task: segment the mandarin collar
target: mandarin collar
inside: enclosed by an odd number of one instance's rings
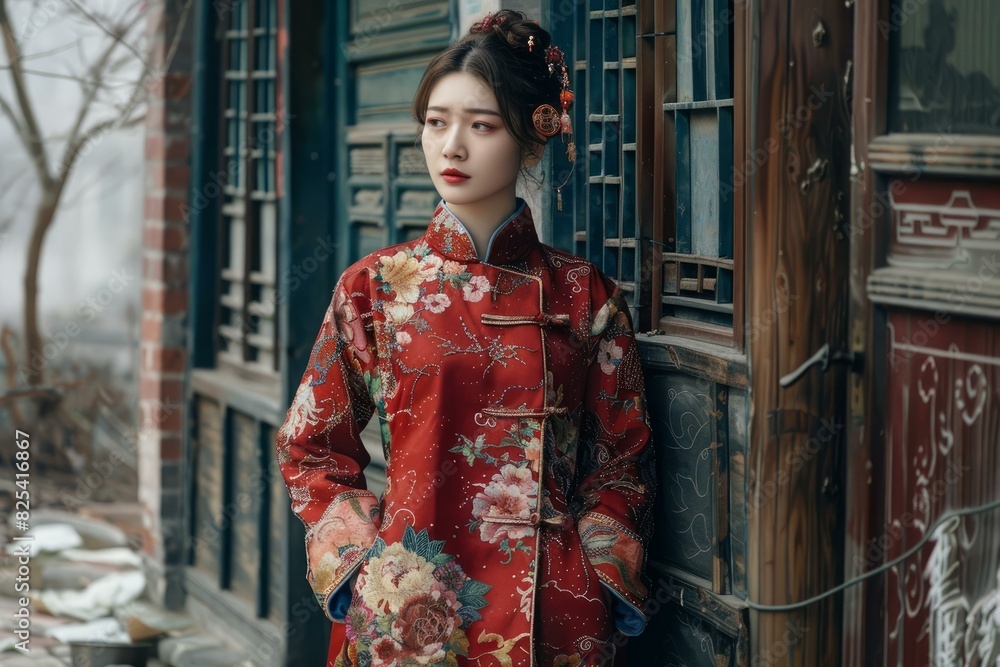
[[[487,264],[502,265],[513,264],[528,254],[539,242],[530,208],[522,197],[516,197],[516,211],[499,225],[491,237],[483,260],[477,255],[472,238],[467,229],[457,216],[452,212],[443,198],[438,204],[425,234],[428,244],[442,254],[453,260],[463,262],[483,262]]]

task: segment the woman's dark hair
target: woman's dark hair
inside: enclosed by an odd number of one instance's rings
[[[547,144],[547,138],[535,131],[531,113],[541,104],[549,104],[561,110],[559,72],[550,75],[544,52],[551,43],[551,34],[519,11],[500,10],[484,25],[484,21],[476,22],[467,34],[433,59],[429,64],[416,92],[412,109],[415,120],[423,126],[426,120],[426,111],[432,89],[440,79],[451,73],[464,72],[478,77],[495,94],[504,123],[525,156],[532,152],[537,144]],[[533,35],[534,41],[530,52],[528,42]]]

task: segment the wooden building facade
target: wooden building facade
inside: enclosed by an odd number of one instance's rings
[[[653,588],[648,632],[629,643],[630,665],[1000,665],[1000,509],[950,518],[946,512],[984,505],[1000,497],[1000,51],[1000,11],[988,0],[612,0],[508,2],[428,0],[218,0],[195,2],[190,177],[187,209],[188,300],[184,378],[183,548],[165,551],[166,570],[179,570],[187,607],[238,636],[259,664],[320,665],[329,626],[306,585],[302,527],[292,514],[271,450],[337,277],[355,257],[421,233],[438,198],[415,142],[409,104],[427,62],[484,12],[508,6],[538,17],[573,63],[578,164],[565,188],[562,211],[549,194],[528,193],[544,240],[594,261],[628,292],[645,369],[660,480],[656,534],[647,565]],[[795,606],[903,556],[923,539],[927,541],[902,563],[808,604]],[[547,156],[546,183],[561,183],[568,174]],[[376,462],[368,472],[376,490],[384,479]],[[380,460],[378,434],[373,432],[369,449]]]

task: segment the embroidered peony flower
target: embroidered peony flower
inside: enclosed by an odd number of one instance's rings
[[[562,654],[554,657],[552,667],[577,667],[581,664],[582,658],[578,652],[571,655]]]
[[[463,288],[464,300],[472,302],[477,302],[481,300],[486,293],[490,291],[490,284],[488,279],[484,276],[473,276]]]
[[[411,304],[398,301],[386,302],[384,308],[385,314],[388,322],[392,324],[399,325],[405,323],[412,317],[414,310]]]
[[[376,609],[387,608],[389,612],[398,613],[407,601],[417,595],[426,593],[436,581],[433,574],[435,566],[423,557],[405,549],[401,543],[395,543],[386,547],[379,556],[371,558],[368,562],[366,572],[360,575],[356,589],[366,604]]]
[[[435,279],[441,266],[441,259],[434,255],[428,255],[422,259],[408,256],[406,252],[400,251],[392,256],[383,256],[379,258],[379,274],[383,280],[396,295],[396,300],[411,304],[419,300],[420,292],[419,288],[421,283]]]
[[[461,589],[468,577],[461,568],[452,560],[437,567],[434,573],[434,575],[438,582],[448,590],[457,591]]]
[[[393,634],[409,654],[417,658],[418,662],[425,664],[435,663],[445,657],[443,646],[451,637],[461,622],[457,612],[459,606],[454,593],[437,591],[414,597],[406,602],[392,626]]]
[[[459,275],[465,271],[466,265],[450,260],[446,260],[443,264],[443,272],[448,275]]]
[[[406,345],[412,342],[412,337],[408,332],[402,331],[398,331],[396,334],[396,342],[400,345]]]
[[[517,539],[533,535],[535,529],[530,525],[496,523],[505,519],[515,518],[527,521],[536,507],[537,485],[529,468],[506,464],[473,500],[473,517],[481,522],[479,527],[482,540],[491,543],[496,543],[506,539]]]
[[[612,374],[620,363],[623,355],[623,350],[611,340],[602,340],[599,344],[597,359],[603,372],[608,375]]]
[[[438,314],[443,312],[451,303],[450,297],[446,294],[442,293],[432,294],[423,297],[421,300],[432,313]]]
[[[371,656],[371,667],[396,667],[399,663],[400,658],[403,657],[402,647],[391,636],[382,636],[371,644],[369,648]]]
[[[443,261],[439,256],[432,254],[427,254],[422,257],[420,261],[421,266],[420,270],[422,274],[427,276],[425,281],[430,282],[436,279],[443,266]]]

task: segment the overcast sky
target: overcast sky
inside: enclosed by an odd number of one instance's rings
[[[124,313],[129,301],[136,307],[141,296],[141,260],[144,130],[142,126],[115,131],[94,142],[89,153],[77,163],[54,224],[47,235],[41,261],[39,308],[44,335],[63,329],[71,319],[90,332],[124,329]],[[0,242],[0,322],[11,324],[19,333],[23,328],[23,285],[28,238],[39,193],[34,170],[8,119],[0,115],[0,220],[12,219]],[[21,38],[26,69],[61,76],[86,76],[86,68],[108,39],[102,32],[67,14],[65,0],[9,0],[14,32]],[[49,145],[51,163],[59,164],[64,146],[57,137],[68,130],[82,99],[78,81],[29,73],[27,79],[37,118],[46,136],[55,138]],[[131,282],[95,316],[85,317],[87,300],[108,287],[114,271],[124,269]],[[82,0],[87,10],[117,17],[135,3],[119,0]],[[7,57],[1,48],[0,95],[15,107]],[[90,115],[91,121],[105,119],[115,112],[109,103],[128,95],[129,85],[123,85]],[[142,68],[137,59],[108,77],[121,84],[135,80]]]

